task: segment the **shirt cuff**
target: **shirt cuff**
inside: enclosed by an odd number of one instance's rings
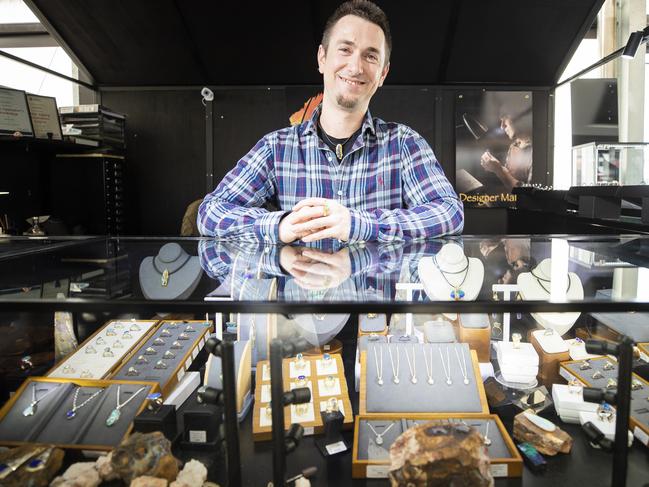
[[[279,224],[282,218],[287,212],[283,211],[276,211],[274,212],[270,212],[263,214],[256,218],[254,225],[254,232],[258,240],[267,243],[276,244],[280,242],[279,235]]]
[[[351,221],[351,226],[350,230],[349,243],[353,243],[363,241],[369,241],[378,240],[379,232],[379,225],[371,213],[362,210],[350,209]]]

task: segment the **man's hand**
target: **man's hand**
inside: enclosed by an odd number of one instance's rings
[[[492,173],[496,172],[503,167],[499,160],[492,155],[489,151],[485,151],[482,155],[480,161],[483,168],[487,171]]]
[[[337,287],[351,275],[351,263],[348,249],[344,249],[334,254],[324,252],[314,249],[285,246],[280,253],[280,263],[287,272],[294,277],[297,284],[304,289],[313,290],[325,289]]]
[[[299,239],[310,233],[309,231],[300,231],[298,227],[303,223],[322,216],[323,212],[322,208],[308,206],[297,210],[295,209],[282,219],[279,226],[279,237],[281,242],[287,244]]]
[[[302,223],[297,224],[293,227],[293,231],[301,236],[302,241],[307,242],[312,242],[327,238],[336,238],[342,241],[348,241],[351,228],[351,216],[350,211],[346,207],[334,200],[321,198],[308,198],[301,201],[293,207],[293,212],[301,212],[310,208],[312,214],[318,215]]]

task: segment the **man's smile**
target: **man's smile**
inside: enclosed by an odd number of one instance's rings
[[[351,86],[361,86],[365,84],[365,82],[363,81],[346,78],[342,76],[338,75],[339,80],[340,79],[347,84]]]

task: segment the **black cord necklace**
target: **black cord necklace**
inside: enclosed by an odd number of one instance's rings
[[[153,258],[153,266],[156,271],[161,275],[161,287],[167,287],[168,285],[170,275],[174,274],[184,266],[188,261],[191,256],[188,254],[186,254],[186,257],[180,266],[170,272],[167,268],[161,271],[156,264],[156,257]]]
[[[542,277],[538,276],[534,273],[534,270],[531,270],[530,273],[536,280],[537,282],[541,287],[547,294],[551,294],[551,291],[545,287],[542,282],[552,283],[550,279],[546,279]],[[565,293],[567,294],[571,286],[571,277],[569,272],[568,275],[568,284]]]
[[[458,301],[465,297],[465,291],[461,288],[465,281],[468,275],[469,269],[469,260],[465,255],[466,263],[464,268],[458,271],[444,271],[440,266],[437,261],[436,255],[432,257],[435,265],[448,285],[453,288],[450,294],[451,299]],[[451,284],[445,274],[451,274],[455,275],[463,273],[466,272],[461,282],[457,285]]]
[[[318,120],[318,124],[320,128],[321,134],[325,137],[327,142],[330,147],[335,147],[335,153],[339,161],[343,159],[344,153],[343,148],[346,143],[353,137],[356,132],[353,133],[341,143],[335,143],[325,131]],[[342,139],[336,139],[339,140],[344,140]]]

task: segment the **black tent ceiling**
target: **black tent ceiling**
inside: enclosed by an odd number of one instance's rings
[[[280,85],[320,84],[321,78],[316,68],[316,51],[325,21],[340,1],[290,0],[267,2],[219,2],[211,0],[30,0],[26,1],[98,86],[237,85]],[[378,1],[390,19],[394,42],[391,71],[386,82],[399,85],[482,84],[549,86],[555,84],[567,62],[595,18],[604,0],[429,0],[421,1]]]

